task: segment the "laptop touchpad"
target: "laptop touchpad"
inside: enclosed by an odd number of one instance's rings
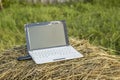
[[[57,61],[67,59],[65,58],[60,58],[56,59],[53,59],[53,61]]]

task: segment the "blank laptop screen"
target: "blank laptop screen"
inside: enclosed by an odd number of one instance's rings
[[[40,25],[28,27],[28,34],[29,46],[30,50],[38,49],[43,48],[53,47],[57,46],[61,46],[66,45],[66,41],[65,36],[64,27],[62,23],[58,23],[58,24],[43,25]]]

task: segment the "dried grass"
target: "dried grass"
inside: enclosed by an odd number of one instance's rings
[[[0,54],[0,80],[94,80],[120,80],[120,57],[110,55],[105,51],[100,48],[90,45],[88,41],[86,40],[80,40],[72,39],[71,37],[70,41],[71,45],[83,54],[86,57],[77,59],[62,61],[58,62],[50,63],[39,65],[35,64],[32,60],[24,61],[18,61],[15,59],[19,56],[25,55],[26,54],[26,50],[25,46],[19,46],[1,53]]]

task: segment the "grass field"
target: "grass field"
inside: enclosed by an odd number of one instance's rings
[[[108,0],[101,1],[99,0],[93,0],[92,2],[84,3],[80,2],[74,3],[69,3],[53,5],[44,5],[40,4],[34,5],[26,4],[12,3],[12,5],[6,6],[5,4],[5,8],[1,11],[0,12],[0,50],[3,50],[7,48],[11,48],[12,46],[24,44],[26,43],[25,41],[24,24],[29,23],[35,22],[39,22],[55,20],[66,20],[68,31],[69,36],[74,37],[76,37],[80,39],[85,39],[89,40],[92,44],[104,46],[105,47],[117,51],[117,53],[111,53],[114,54],[120,54],[120,6],[119,4],[120,0]]]

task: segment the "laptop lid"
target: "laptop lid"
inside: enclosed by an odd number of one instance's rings
[[[66,26],[65,21],[53,21],[49,22],[44,22],[38,23],[26,24],[25,27],[26,34],[27,46],[28,51],[33,50],[48,48],[57,47],[62,46],[69,45],[67,34]]]

